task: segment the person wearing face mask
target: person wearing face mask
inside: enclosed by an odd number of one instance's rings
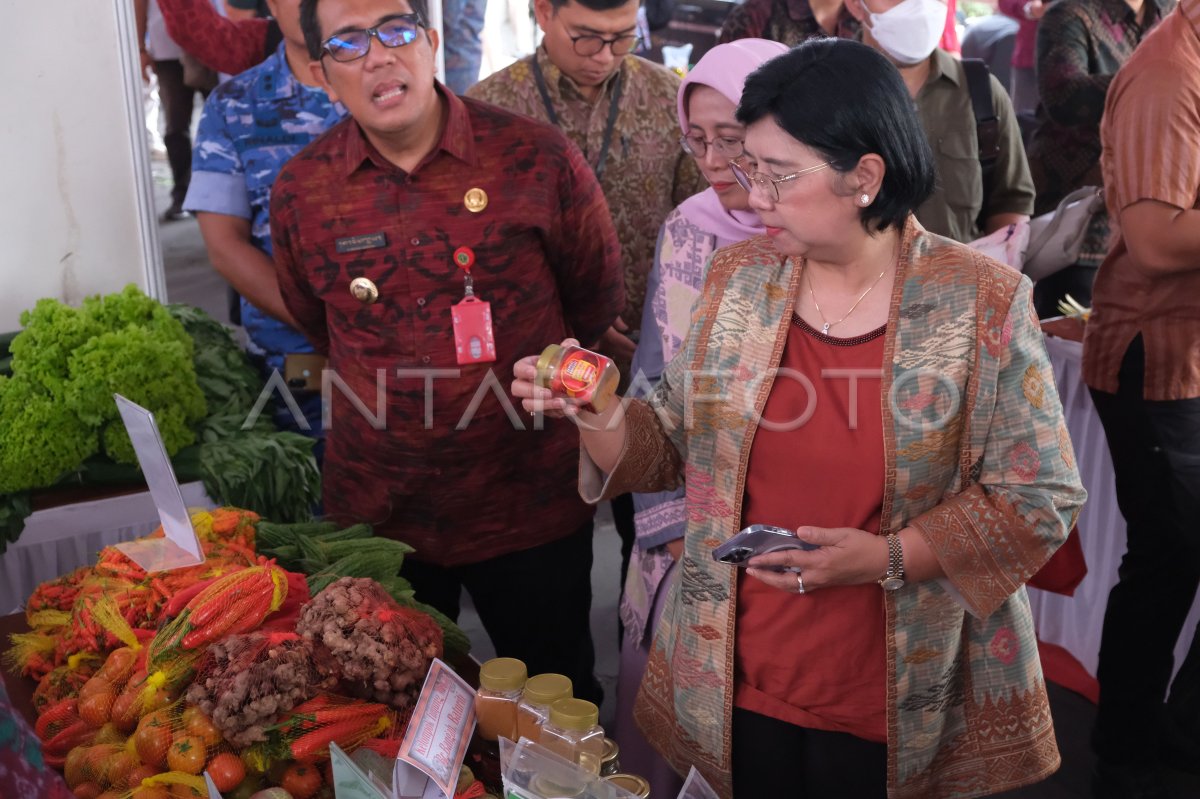
[[[764,233],[765,229],[757,214],[749,207],[749,193],[737,183],[729,163],[742,155],[745,128],[734,115],[746,77],[768,60],[787,51],[785,44],[761,39],[742,39],[710,49],[688,73],[679,90],[677,103],[681,149],[694,160],[710,187],[684,201],[667,218],[660,231],[642,319],[642,335],[632,365],[637,395],[644,395],[681,347],[708,263],[716,250]],[[686,515],[684,491],[634,495],[636,540],[620,606],[624,634],[618,683],[616,740],[620,746],[622,768],[651,780],[651,795],[676,795],[682,782],[652,749],[632,721],[633,702],[644,671],[654,627],[668,593],[667,586],[682,551]]]
[[[996,119],[995,164],[990,179],[986,181],[981,161],[980,140],[965,66],[939,47],[947,6],[940,0],[845,0],[847,9],[862,25],[862,41],[883,53],[896,65],[917,107],[921,121],[934,154],[938,183],[935,192],[917,211],[917,218],[929,231],[966,243],[1016,222],[1027,220],[1033,211],[1035,192],[1016,117],[1008,95],[1000,82],[990,75],[992,113]]]

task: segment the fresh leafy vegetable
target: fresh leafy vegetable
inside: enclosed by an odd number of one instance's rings
[[[264,386],[264,382],[235,340],[230,330],[197,307],[179,304],[165,306],[171,316],[182,324],[194,343],[193,363],[198,383],[209,407],[210,420],[216,417],[236,417],[240,423],[248,416]],[[270,430],[270,420],[260,417]]]
[[[50,485],[64,475],[77,470],[86,459],[102,450],[118,462],[134,462],[132,449],[112,399],[113,393],[121,393],[154,412],[170,455],[196,439],[191,426],[205,415],[206,407],[192,365],[193,343],[181,324],[169,315],[164,307],[131,285],[119,293],[87,298],[79,309],[46,298],[21,315],[22,330],[10,342],[12,376],[0,380],[0,492],[12,492]]]
[[[266,433],[252,429],[235,436],[205,442],[201,447],[200,464],[205,489],[209,496],[224,504],[253,510],[265,518],[283,522],[307,520],[311,518],[311,510],[320,499],[321,488],[320,473],[312,451],[316,440],[296,433],[286,432]]]
[[[28,493],[21,492],[17,493],[0,495],[0,554],[4,553],[9,542],[16,541],[24,528],[26,520],[32,513],[32,509]]]

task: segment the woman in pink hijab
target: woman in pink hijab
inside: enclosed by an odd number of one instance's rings
[[[693,305],[701,290],[705,270],[713,251],[763,233],[764,228],[756,213],[750,210],[748,193],[735,181],[728,162],[741,155],[744,129],[734,116],[746,78],[761,65],[788,50],[784,44],[750,37],[719,45],[706,53],[682,82],[677,97],[681,147],[692,157],[711,187],[685,200],[667,217],[660,231],[654,265],[648,280],[641,341],[633,361],[633,392],[653,385],[679,349],[688,330]],[[637,536],[620,609],[625,634],[618,683],[616,739],[620,746],[621,769],[650,779],[653,796],[674,796],[683,783],[647,743],[632,720],[632,708],[646,663],[648,648],[682,543],[685,521],[683,490],[634,496]]]

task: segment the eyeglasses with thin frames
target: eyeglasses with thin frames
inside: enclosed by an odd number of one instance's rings
[[[573,49],[576,54],[585,57],[595,56],[608,46],[614,56],[623,56],[634,51],[640,43],[641,37],[637,34],[625,34],[610,38],[592,34],[573,35],[561,20],[560,22],[572,42]]]
[[[322,45],[322,55],[328,54],[333,60],[342,63],[350,62],[365,57],[369,51],[372,37],[376,39],[384,46],[390,48],[397,48],[405,46],[415,41],[425,24],[420,14],[410,13],[389,16],[373,27],[365,29],[352,29],[335,34],[324,41]]]
[[[698,135],[680,136],[679,142],[683,151],[694,158],[701,159],[705,156],[710,145],[720,156],[731,160],[741,156],[744,151],[744,144],[742,138],[726,136],[717,136],[709,141]]]
[[[757,187],[772,203],[780,201],[779,184],[791,181],[808,174],[815,173],[831,166],[831,162],[826,162],[777,178],[758,171],[749,173],[737,162],[731,161],[730,166],[735,179],[748,193]]]

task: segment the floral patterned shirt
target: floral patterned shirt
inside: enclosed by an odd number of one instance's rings
[[[659,228],[673,208],[685,199],[707,187],[692,158],[684,155],[679,147],[676,97],[681,79],[665,68],[634,55],[627,55],[617,73],[605,83],[600,97],[594,104],[585,99],[574,82],[551,62],[543,47],[532,57],[521,60],[473,86],[466,95],[542,121],[552,121],[538,87],[533,67],[534,57],[543,74],[559,128],[581,151],[595,170],[599,164],[612,100],[619,76],[621,94],[600,181],[620,242],[625,281],[626,307],[621,317],[632,330],[640,329],[647,277],[652,266]]]

